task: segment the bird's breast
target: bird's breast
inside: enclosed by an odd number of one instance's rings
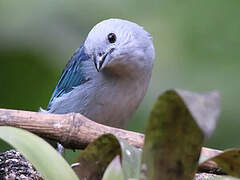
[[[146,91],[148,84],[149,80],[133,81],[130,79],[126,80],[122,79],[104,79],[104,78],[92,84],[92,88],[89,97],[90,95],[89,101],[86,106],[84,111],[82,113],[89,118],[99,123],[111,126],[123,128],[136,110],[142,99]]]
[[[80,113],[92,120],[97,122],[103,124],[115,127],[123,128],[136,110],[142,99],[145,93],[149,83],[150,75],[141,77],[134,79],[130,78],[124,79],[112,76],[107,76],[103,74],[97,73],[93,76],[91,76],[91,80],[75,88],[70,92],[66,94],[54,101],[51,108],[51,113],[68,113],[73,112]]]

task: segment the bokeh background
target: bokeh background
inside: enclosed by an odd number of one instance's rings
[[[219,90],[222,96],[222,113],[214,136],[205,145],[213,148],[224,149],[234,147],[239,147],[240,143],[239,137],[240,117],[239,97],[240,87],[239,79],[240,75],[240,0],[204,0],[198,1],[182,0],[154,0],[150,1],[132,0],[111,1],[107,0],[70,0],[66,1],[60,0],[41,1],[13,0],[0,0],[0,108],[6,108],[38,111],[39,107],[46,108],[49,99],[64,66],[75,50],[84,40],[93,25],[104,19],[115,17],[131,20],[143,26],[153,35],[156,52],[155,64],[151,83],[143,102],[127,128],[136,131],[143,132],[148,116],[156,98],[164,91],[171,88],[178,88],[202,92],[210,90]],[[68,150],[66,157],[72,163],[75,154]],[[1,141],[0,146],[0,152],[10,148]]]

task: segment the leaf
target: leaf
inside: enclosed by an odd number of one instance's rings
[[[101,136],[87,146],[87,147],[80,155],[77,162],[72,166],[74,170],[80,179],[99,179],[102,177],[103,173],[109,164],[117,155],[121,155],[121,159],[123,172],[125,178],[139,178],[139,171],[141,155],[141,151],[136,148],[127,144],[124,140],[118,138],[111,134],[106,134]]]
[[[141,170],[141,179],[149,179],[153,180],[157,179],[172,180],[192,180],[194,176],[197,167],[202,145],[203,143],[204,135],[209,136],[214,129],[216,122],[218,116],[216,115],[219,111],[217,105],[219,100],[217,97],[216,93],[199,94],[180,90],[169,90],[159,97],[150,116],[145,132],[145,142],[143,150],[143,158]],[[209,128],[207,124],[209,124],[213,127]],[[209,122],[214,120],[215,122]],[[217,102],[210,102],[215,101]]]
[[[182,98],[182,99],[188,108],[194,119],[203,132],[204,132],[205,138],[209,138],[213,133],[216,127],[216,125],[220,112],[220,97],[219,93],[215,91],[207,93],[192,93],[188,91],[182,90],[176,90],[176,91]]]
[[[107,168],[103,176],[102,180],[124,180],[124,176],[123,171],[121,166],[120,157],[119,155],[115,157]]]
[[[52,148],[49,144],[39,137],[27,131],[20,129],[9,127],[2,126],[0,129],[0,138],[12,146],[17,150],[22,153],[27,160],[33,164],[33,165],[40,173],[45,179],[58,180],[66,180],[64,179],[73,180],[77,180],[77,177],[71,168],[55,149]]]
[[[232,149],[223,152],[203,162],[202,163],[202,164],[207,162],[209,161],[213,161],[217,163],[218,167],[220,167],[225,172],[229,175],[234,176],[240,178],[240,149]]]
[[[212,149],[204,147],[203,149],[202,147],[201,157],[200,155],[199,163],[201,163],[207,160],[208,159],[209,159],[223,152],[224,151],[213,149]]]
[[[122,168],[124,173],[124,177],[127,179],[128,178],[135,179],[139,179],[140,174],[140,170],[142,151],[141,149],[138,149],[128,144],[125,140],[118,138],[117,138],[120,143],[121,147],[121,148]]]

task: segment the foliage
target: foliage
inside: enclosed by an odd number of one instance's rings
[[[145,142],[142,150],[133,147],[123,140],[110,134],[106,134],[98,138],[87,146],[87,147],[80,155],[77,161],[72,167],[79,179],[101,179],[108,180],[113,178],[117,180],[130,179],[153,180],[157,179],[172,180],[193,180],[197,169],[201,150],[204,140],[208,138],[213,132],[219,115],[219,95],[217,92],[203,93],[200,94],[181,90],[169,90],[160,96],[157,101],[150,116],[145,132]],[[46,179],[77,179],[73,172],[61,156],[56,151],[40,138],[26,131],[9,127],[0,127],[0,138],[7,142],[23,154],[35,167],[43,176]],[[240,178],[240,174],[238,169],[240,162],[239,149],[229,150],[207,160],[206,161],[210,160],[214,161],[229,175],[235,176],[235,178],[228,176],[219,176],[211,179],[227,180]],[[206,157],[201,157],[201,159],[206,159]]]
[[[24,130],[19,129],[11,127],[6,127],[2,126],[0,129],[0,138],[2,139],[11,145],[17,150],[22,153],[27,160],[30,161],[45,179],[58,180],[67,180],[65,179],[73,180],[77,180],[77,177],[73,171],[66,162],[55,149],[52,148],[49,144],[39,137]]]

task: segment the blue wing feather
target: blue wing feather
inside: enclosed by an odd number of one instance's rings
[[[85,61],[89,60],[89,57],[85,54],[83,46],[82,46],[76,50],[74,54],[71,58],[63,71],[60,79],[57,84],[55,89],[50,100],[47,110],[49,110],[51,106],[53,99],[57,97],[61,97],[64,94],[70,92],[73,88],[78,86],[84,83],[88,80],[85,76],[85,74],[82,69],[81,66],[82,66],[82,62]]]

